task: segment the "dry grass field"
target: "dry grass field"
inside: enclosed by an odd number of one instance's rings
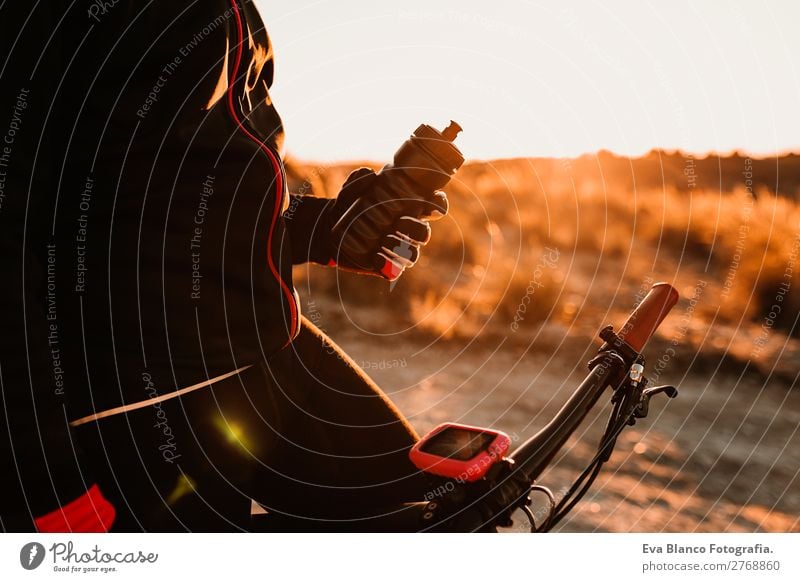
[[[703,158],[657,151],[633,160],[603,152],[574,159],[522,159],[467,163],[447,188],[452,212],[433,226],[433,238],[419,263],[395,284],[315,266],[299,266],[294,274],[305,314],[329,333],[392,397],[420,432],[445,419],[490,424],[523,439],[543,425],[572,391],[597,345],[596,333],[605,323],[618,325],[653,282],[668,281],[683,297],[646,351],[650,380],[678,385],[682,393],[676,401],[655,403],[651,416],[628,432],[592,491],[561,529],[572,531],[800,531],[800,391],[796,390],[800,368],[800,158],[793,156],[760,160],[739,155]],[[326,166],[295,162],[289,165],[292,191],[334,196],[349,171],[361,164]],[[602,417],[574,440],[543,481],[559,492],[590,456]]]

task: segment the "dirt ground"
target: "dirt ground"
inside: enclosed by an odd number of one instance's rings
[[[678,385],[680,392],[678,399],[653,399],[650,416],[623,432],[616,451],[585,498],[556,531],[669,532],[800,532],[800,392],[752,376],[722,377],[713,373],[684,377],[672,370],[658,380]],[[529,348],[498,342],[494,345],[452,341],[430,343],[391,335],[380,338],[348,328],[331,335],[378,383],[421,433],[446,420],[494,427],[508,432],[517,444],[532,435],[552,417],[586,373],[585,364],[594,349],[588,337],[584,353],[575,353],[574,345],[548,355],[536,351],[536,342]],[[557,463],[544,474],[541,482],[551,488],[558,499],[592,456],[608,407],[571,439]],[[517,520],[516,529],[525,529],[525,520]]]

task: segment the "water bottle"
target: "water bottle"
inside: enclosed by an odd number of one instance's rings
[[[440,131],[426,124],[420,125],[395,153],[392,162],[384,167],[377,173],[373,190],[356,200],[331,229],[340,252],[350,262],[365,270],[378,270],[386,279],[394,280],[403,268],[383,252],[380,246],[383,233],[389,233],[393,222],[401,215],[414,216],[414,210],[419,206],[412,201],[422,199],[414,192],[425,192],[432,193],[444,187],[464,162],[464,158],[453,142],[462,128],[452,120],[446,129]]]

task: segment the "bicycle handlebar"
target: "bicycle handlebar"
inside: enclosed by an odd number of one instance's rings
[[[637,352],[641,352],[644,347],[666,316],[678,301],[679,295],[676,289],[667,283],[655,283],[646,296],[629,317],[618,334],[619,338],[625,341]]]
[[[679,293],[668,283],[656,283],[630,315],[618,333],[614,333],[611,326],[605,328],[599,336],[606,342],[589,364],[590,372],[551,421],[533,436],[528,439],[508,456],[505,464],[500,465],[488,485],[491,489],[476,492],[480,494],[465,506],[465,498],[459,498],[452,507],[459,509],[453,513],[444,513],[449,516],[441,524],[431,523],[433,532],[443,523],[442,531],[495,531],[497,526],[510,521],[510,512],[517,508],[526,506],[531,487],[545,470],[598,401],[602,393],[610,387],[618,390],[625,386],[631,389],[647,383],[637,379],[634,384],[625,384],[634,380],[629,377],[632,366],[638,362],[642,362],[641,351],[679,299]],[[431,519],[438,503],[420,504],[424,519]],[[614,418],[618,424],[621,417],[623,424],[614,426],[620,429],[631,422],[633,408],[626,408],[623,416]],[[621,402],[627,402],[626,406],[639,406],[641,402],[624,400],[633,392],[624,392]],[[603,453],[608,444],[601,444]],[[593,473],[602,465],[602,460]],[[611,438],[616,439],[617,431]]]
[[[510,475],[520,475],[529,483],[534,482],[550,463],[597,402],[601,394],[608,386],[618,384],[621,374],[627,374],[634,361],[660,324],[679,299],[679,293],[668,283],[656,283],[629,317],[617,336],[632,349],[601,351],[589,374],[556,415],[546,426],[516,449],[509,457],[515,463]],[[498,497],[505,500],[521,499],[527,490],[519,490],[519,483],[509,479],[497,489]],[[474,526],[479,515],[473,512],[464,517],[464,524]]]

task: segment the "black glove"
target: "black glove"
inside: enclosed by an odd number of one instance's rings
[[[390,280],[396,280],[405,269],[414,265],[419,257],[420,248],[430,240],[431,230],[429,222],[443,217],[448,211],[448,200],[445,192],[409,192],[409,196],[383,200],[376,198],[376,181],[381,178],[370,168],[360,168],[350,174],[337,198],[326,210],[326,222],[330,236],[330,250],[329,265],[356,272],[380,276]],[[357,201],[363,198],[367,201],[358,217],[348,217],[352,222],[344,226],[339,237],[329,231]],[[355,243],[363,248],[377,249],[368,264],[357,263],[347,254],[348,243]]]

